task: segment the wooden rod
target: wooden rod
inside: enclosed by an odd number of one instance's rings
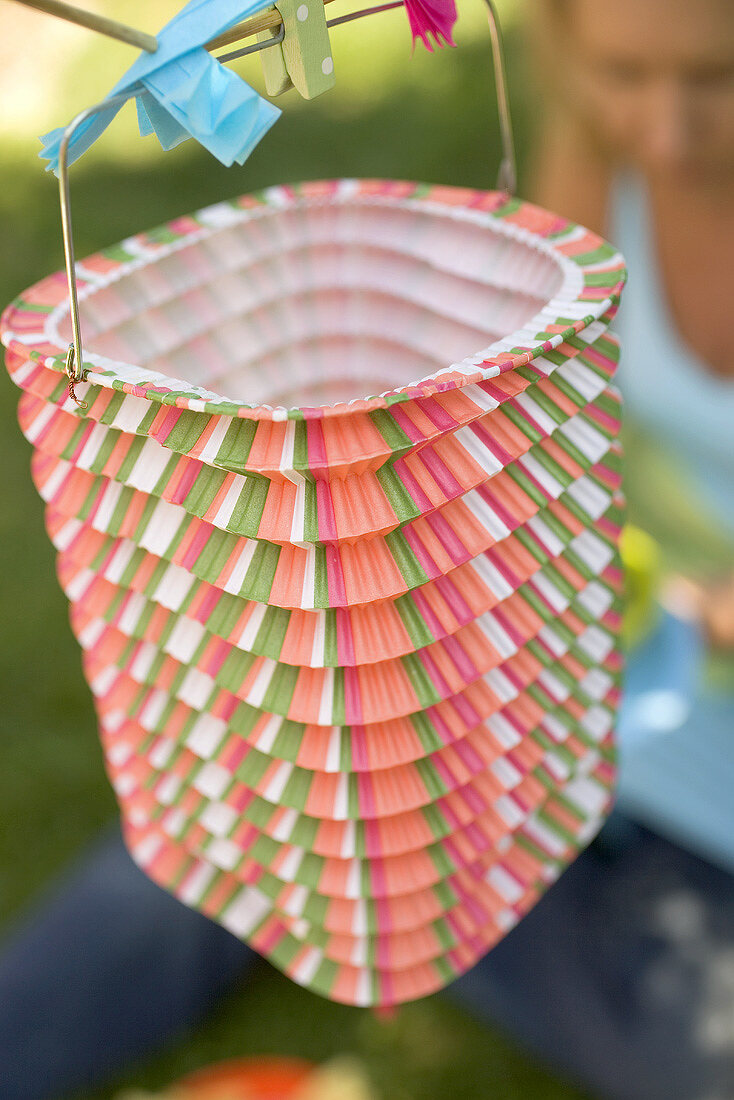
[[[62,0],[15,0],[25,6],[56,17],[134,46],[151,53],[157,51],[158,43],[155,37],[96,13],[78,8]]]
[[[207,43],[205,49],[212,51],[233,44],[267,29],[279,27],[282,23],[281,14],[274,8],[257,15],[253,16],[229,29]],[[323,0],[325,5],[334,1],[332,0]]]
[[[62,0],[14,0],[26,7],[61,18],[68,22],[87,28],[152,53],[158,49],[157,39],[153,36],[93,12],[78,8]],[[271,8],[240,23],[206,43],[206,49],[210,52],[254,36],[263,30],[279,28],[283,22],[277,8]],[[347,21],[355,16],[346,16],[342,21]],[[325,6],[334,0],[323,0]]]

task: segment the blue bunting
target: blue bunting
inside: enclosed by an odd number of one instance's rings
[[[193,0],[159,32],[157,52],[142,54],[110,92],[110,97],[126,93],[137,98],[138,119],[141,135],[155,133],[164,149],[170,149],[192,136],[224,164],[243,163],[259,141],[279,117],[280,110],[262,97],[235,73],[226,68],[206,51],[204,44],[243,19],[271,5],[273,0]],[[78,126],[69,145],[68,161],[70,165],[87,150],[112,121],[121,107],[121,103],[104,110]],[[48,168],[58,174],[59,147],[65,128],[58,128],[40,138],[44,146],[39,156],[49,161]]]

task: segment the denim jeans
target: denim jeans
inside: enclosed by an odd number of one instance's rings
[[[728,1100],[734,1097],[734,877],[616,814],[595,842],[507,938],[447,991],[447,995],[604,1100]],[[0,1100],[49,1100],[99,1083],[195,1024],[235,982],[242,981],[256,956],[226,931],[174,900],[144,877],[127,854],[115,830],[6,938],[0,957]]]

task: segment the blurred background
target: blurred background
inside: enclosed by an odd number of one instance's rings
[[[734,238],[734,12],[729,1],[656,0],[622,0],[610,7],[591,0],[498,0],[506,42],[522,194],[609,235],[628,255],[626,395],[629,496],[637,529],[628,539],[631,658],[629,700],[623,724],[623,811],[588,858],[550,893],[559,909],[556,930],[569,928],[569,949],[545,975],[545,1030],[552,1031],[556,994],[566,966],[567,1034],[530,1044],[540,1061],[508,1037],[523,1029],[487,1027],[445,997],[432,997],[384,1018],[322,1001],[261,964],[215,1004],[202,1025],[80,1098],[114,1097],[123,1089],[158,1089],[199,1066],[245,1055],[284,1054],[321,1062],[346,1052],[357,1057],[382,1100],[582,1099],[571,1079],[597,1081],[592,1095],[630,1100],[723,1100],[734,1097],[734,676],[734,373],[729,326]],[[164,155],[154,138],[140,139],[130,105],[71,172],[77,256],[207,204],[273,183],[337,176],[386,176],[492,189],[500,155],[487,20],[480,0],[460,0],[455,50],[412,52],[407,21],[400,10],[337,28],[331,33],[338,84],[311,104],[291,92],[278,101],[285,114],[244,166],[225,169],[192,141]],[[46,884],[70,865],[117,815],[98,744],[93,709],[28,469],[30,451],[15,422],[17,391],[0,371],[0,623],[0,929],[15,934]],[[132,49],[0,0],[0,305],[63,264],[57,188],[37,156],[37,137],[101,98],[134,58]],[[90,0],[84,5],[153,33],[180,8],[176,0]],[[236,63],[245,80],[263,90],[257,57]],[[526,981],[536,964],[528,947],[513,964]],[[543,945],[543,927],[528,920],[526,938]],[[587,1060],[565,1056],[573,1045],[590,1050]],[[517,1011],[536,1021],[542,1018],[528,1001]],[[550,1073],[540,1062],[570,1068]]]

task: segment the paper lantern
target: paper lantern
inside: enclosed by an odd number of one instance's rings
[[[21,390],[20,425],[35,448],[32,467],[97,709],[106,760],[132,855],[155,881],[240,936],[299,983],[337,1000],[361,1005],[397,1003],[435,991],[466,970],[521,918],[597,830],[609,806],[614,775],[613,722],[618,699],[619,398],[612,382],[619,349],[610,331],[625,273],[620,255],[591,232],[503,194],[393,182],[345,180],[276,188],[198,212],[82,261],[78,273],[89,378],[76,389],[89,406],[82,413],[68,396],[64,362],[71,329],[65,276],[43,280],[7,309],[1,322],[9,372]]]

